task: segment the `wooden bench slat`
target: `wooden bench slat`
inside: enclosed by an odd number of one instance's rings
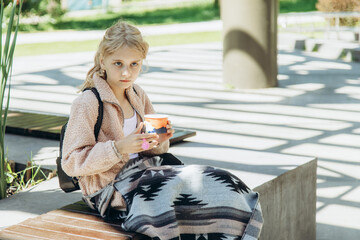
[[[52,129],[56,128],[56,133],[60,133],[61,129],[61,127],[67,122],[62,122],[54,120],[48,122],[44,122],[40,124],[32,126],[29,127],[29,129],[41,130],[46,131],[52,131]]]
[[[100,215],[98,214],[91,214],[87,213],[70,211],[64,210],[54,210],[48,213],[49,214],[60,216],[64,216],[74,218],[84,219],[90,221],[102,221],[102,219]]]
[[[62,126],[68,121],[68,117],[62,116],[51,115],[36,113],[23,112],[15,111],[9,111],[7,121],[6,132],[9,133],[39,137],[43,138],[59,140]],[[195,131],[185,130],[175,128],[174,136],[170,140],[170,144],[174,144],[184,140],[189,137],[197,135]]]
[[[23,119],[25,119],[29,122],[35,122],[44,121],[48,119],[58,119],[59,117],[52,115],[41,115],[39,114],[37,115],[29,113],[22,113],[18,115],[8,115],[8,120],[11,122],[17,123],[19,122]]]
[[[124,240],[131,239],[131,235],[126,234],[118,232],[111,232],[105,231],[101,228],[95,229],[90,227],[86,228],[81,227],[77,225],[72,226],[67,224],[61,224],[58,222],[50,222],[44,221],[38,218],[33,220],[30,222],[25,222],[19,225],[26,227],[33,228],[37,231],[49,231],[57,233],[65,233],[69,235],[85,237],[92,239],[105,239]],[[82,220],[77,220],[80,222]]]
[[[175,129],[175,132],[173,136],[170,140],[170,144],[175,144],[173,143],[179,142],[189,137],[195,136],[196,134],[196,132],[195,131],[183,130],[179,129]]]
[[[89,229],[117,234],[117,235],[121,234],[126,235],[131,235],[124,231],[123,230],[120,225],[110,225],[107,223],[103,221],[88,221],[83,219],[66,217],[66,216],[59,217],[58,215],[45,214],[40,217],[42,221],[51,223],[52,222],[56,224],[66,225],[71,226],[76,226],[80,228]]]
[[[45,126],[52,125],[62,125],[66,123],[66,121],[52,117],[51,118],[35,119],[34,119],[30,121],[28,118],[24,117],[21,120],[16,121],[9,119],[10,120],[6,123],[10,126],[16,127],[29,128]]]
[[[57,239],[74,239],[78,240],[101,239],[128,240],[138,240],[151,239],[139,233],[127,232],[121,228],[121,221],[115,221],[107,222],[98,214],[91,210],[84,202],[80,201],[64,207],[61,209],[51,211],[34,218],[28,219],[18,224],[6,228],[0,231],[0,239],[9,240]]]
[[[56,217],[65,217],[69,218],[78,219],[90,222],[105,222],[103,218],[98,214],[94,214],[90,208],[89,211],[90,212],[80,212],[69,210],[54,210],[46,214],[53,215]],[[110,225],[116,228],[120,226],[120,222],[116,223],[110,223],[106,222],[106,224]],[[125,233],[125,231],[121,229],[124,233]],[[133,233],[129,233],[127,234],[131,234]]]
[[[43,123],[41,122],[46,122],[58,120],[65,121],[66,123],[67,118],[57,117],[58,116],[44,115],[38,115],[22,113],[21,115],[13,116],[15,117],[9,116],[8,116],[7,120],[9,124],[18,126],[22,126],[25,122],[26,125],[35,125]]]
[[[39,238],[50,239],[73,240],[75,239],[80,240],[86,240],[95,239],[97,238],[85,237],[81,236],[72,234],[65,232],[55,232],[51,230],[41,229],[36,228],[27,226],[25,226],[20,223],[20,224],[15,225],[8,228],[2,231],[9,231],[16,232],[13,234],[26,235],[30,237],[28,239],[34,240]]]
[[[66,123],[66,121],[62,121],[58,119],[54,118],[49,118],[47,119],[40,119],[36,121],[27,122],[27,125],[25,125],[28,128],[38,127],[45,126],[62,125]],[[23,125],[19,124],[18,127],[24,126],[24,123]]]
[[[32,235],[27,234],[23,233],[16,232],[6,229],[1,231],[0,232],[0,239],[5,240],[34,240],[34,236]],[[37,236],[36,239],[39,240],[47,240],[50,238],[44,238]]]

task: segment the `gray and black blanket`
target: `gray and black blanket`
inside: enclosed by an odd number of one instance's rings
[[[249,189],[241,180],[229,172],[219,168],[200,165],[180,165],[176,166],[162,165],[159,157],[131,160],[124,168],[113,185],[115,190],[121,193],[127,204],[127,210],[122,215],[124,219],[122,226],[124,230],[137,232],[155,239],[167,240],[194,239],[203,239],[216,240],[233,239],[254,240],[259,238],[263,222],[258,194]]]

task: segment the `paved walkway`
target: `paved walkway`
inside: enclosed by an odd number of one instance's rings
[[[214,160],[215,155],[228,159],[232,156],[246,153],[253,157],[256,154],[287,154],[307,156],[315,156],[319,157],[318,179],[317,240],[338,239],[357,240],[360,233],[360,188],[359,184],[360,160],[360,77],[360,64],[322,58],[315,54],[293,51],[280,47],[278,56],[279,72],[279,87],[266,89],[227,91],[222,84],[222,47],[220,43],[201,44],[152,48],[148,57],[149,71],[143,74],[137,82],[148,92],[158,112],[169,114],[175,127],[197,130],[197,136],[182,144],[173,147],[171,151],[188,163],[199,162],[237,170],[236,162]],[[67,115],[72,101],[76,96],[76,86],[81,84],[90,66],[94,52],[63,54],[16,58],[14,64],[11,108]],[[33,157],[46,165],[54,166],[53,157],[56,153],[58,142],[8,135],[5,138],[9,149],[9,159],[18,159],[32,151]],[[17,216],[42,214],[34,206],[27,212],[18,212]],[[54,185],[49,184],[47,191],[60,194]],[[70,196],[68,200],[61,198],[59,205],[74,201]],[[0,212],[8,208],[0,203]],[[21,145],[22,152],[18,150]]]

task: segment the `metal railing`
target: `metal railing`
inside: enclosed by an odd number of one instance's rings
[[[279,15],[278,22],[280,29],[286,31],[303,33],[304,32],[324,32],[327,37],[330,32],[335,32],[339,40],[340,32],[351,32],[355,34],[355,40],[358,40],[360,43],[360,12],[307,12],[305,13],[288,13]],[[359,21],[356,26],[341,26],[339,20],[343,18],[357,18]]]

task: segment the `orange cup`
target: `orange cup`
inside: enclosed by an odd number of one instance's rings
[[[162,114],[148,114],[144,116],[145,118],[146,133],[152,133],[163,134],[167,132],[167,128],[166,128],[168,121],[168,115]]]

